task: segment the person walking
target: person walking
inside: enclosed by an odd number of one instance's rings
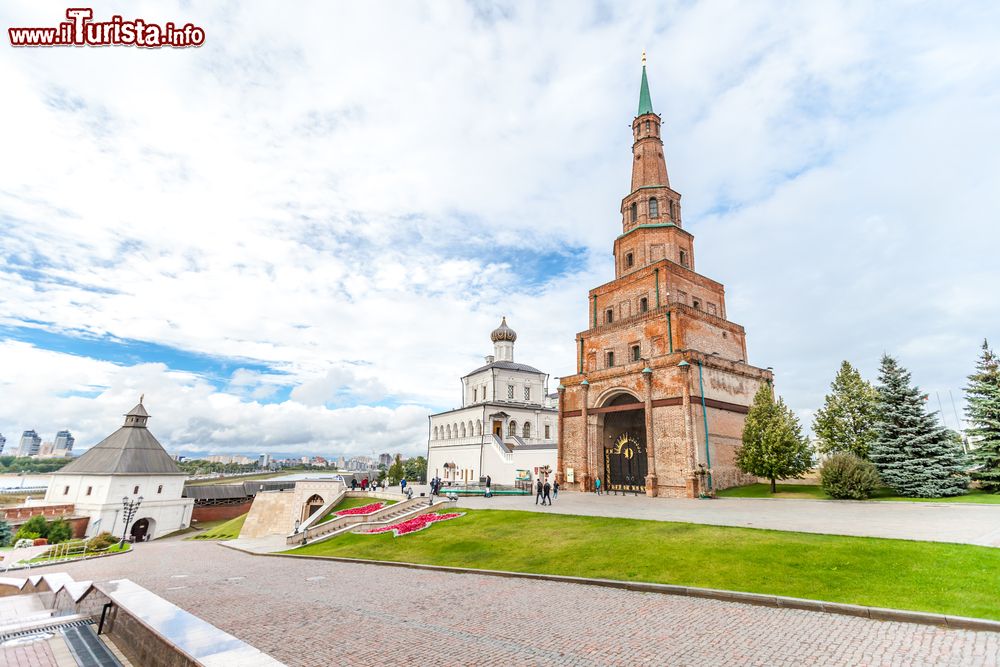
[[[556,481],[553,481],[552,488],[552,497],[553,499],[557,498],[558,494],[559,486],[557,479]]]
[[[595,481],[595,491],[597,495],[602,495],[601,486],[601,482],[600,478],[596,478]]]
[[[358,483],[356,478],[352,477],[351,484],[352,491],[356,491],[357,489]]]
[[[542,500],[543,496],[543,483],[541,479],[542,478],[538,478],[536,482],[536,505],[538,505],[540,500]]]
[[[543,497],[542,504],[543,506],[547,504],[550,506],[552,505],[552,500],[550,494],[552,488],[550,483],[546,480],[543,486]]]
[[[400,485],[401,493],[405,494],[407,483],[406,479],[402,478],[400,481]]]
[[[492,497],[491,488],[491,476],[487,475],[485,484],[486,488],[485,497],[488,498]]]

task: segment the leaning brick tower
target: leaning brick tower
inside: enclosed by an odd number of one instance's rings
[[[584,490],[592,489],[596,478],[611,492],[690,497],[754,480],[735,469],[734,454],[740,443],[744,419],[759,384],[772,381],[772,372],[748,364],[744,327],[727,319],[724,285],[695,271],[694,236],[682,226],[681,195],[671,188],[663,152],[662,118],[653,111],[644,54],[637,115],[632,122],[632,172],[630,189],[620,205],[622,232],[614,241],[615,279],[589,291],[588,329],[576,334],[576,374],[561,379],[558,474],[564,484]]]

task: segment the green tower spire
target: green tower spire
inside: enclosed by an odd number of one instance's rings
[[[645,51],[643,51],[642,60],[642,75],[638,111],[637,115],[653,113],[645,65],[646,57]]]

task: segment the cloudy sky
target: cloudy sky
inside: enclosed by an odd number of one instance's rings
[[[198,3],[98,3],[94,15],[199,24],[208,37],[201,49],[78,48],[16,49],[0,44],[0,429],[12,445],[30,427],[50,441],[59,428],[73,429],[82,450],[114,429],[143,392],[155,433],[171,452],[324,454],[419,453],[426,445],[427,413],[459,404],[459,378],[492,350],[487,334],[504,314],[519,334],[515,357],[558,376],[574,372],[574,333],[586,327],[588,289],[612,278],[611,243],[620,230],[619,204],[629,185],[631,122],[637,103],[641,50],[646,47],[654,108],[662,117],[670,182],[684,197],[685,225],[697,238],[699,271],[727,285],[729,317],[747,327],[750,363],[774,367],[779,390],[808,424],[842,358],[873,377],[882,351],[897,354],[954,427],[952,408],[984,337],[1000,340],[1000,5],[994,2],[599,2],[434,2]],[[2,27],[57,25],[67,5],[33,0],[0,4]]]

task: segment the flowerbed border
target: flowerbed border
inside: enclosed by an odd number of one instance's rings
[[[464,516],[466,512],[456,512],[441,514],[434,512],[430,512],[421,514],[387,526],[382,526],[367,530],[359,531],[359,534],[373,535],[384,534],[391,531],[394,538],[411,534],[424,530],[434,524]],[[423,521],[423,525],[418,528],[404,532],[400,532],[398,527],[411,522],[420,521],[426,517],[431,516],[440,517],[435,519]]]

